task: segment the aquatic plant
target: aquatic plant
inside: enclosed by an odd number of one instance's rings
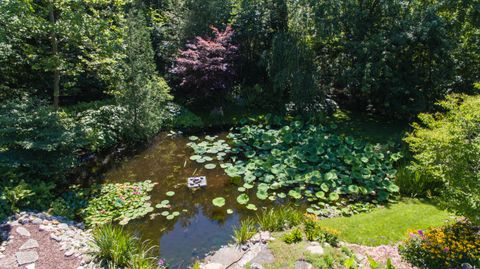
[[[246,242],[255,235],[256,231],[255,222],[251,219],[249,218],[242,221],[241,220],[240,226],[235,227],[233,231],[233,237],[236,243],[238,244],[242,244]]]
[[[123,227],[116,226],[109,224],[98,226],[92,231],[93,239],[92,243],[95,250],[94,254],[101,263],[106,265],[110,268],[136,268],[143,269],[166,268],[165,266],[160,266],[160,265],[151,254],[153,247],[149,246],[148,242],[142,242],[130,233],[123,229]]]
[[[217,197],[212,200],[212,204],[218,207],[223,207],[225,204],[225,198],[221,197]]]
[[[143,182],[106,184],[100,186],[99,191],[89,202],[85,210],[85,221],[87,225],[95,225],[113,222],[117,222],[122,225],[127,224],[130,220],[142,217],[153,211],[155,209],[151,206],[149,193],[155,184],[148,180]]]
[[[302,223],[303,218],[302,213],[298,210],[291,207],[285,206],[281,206],[283,207],[271,208],[266,210],[256,215],[256,218],[261,230],[268,231],[281,231],[288,228],[296,226]]]

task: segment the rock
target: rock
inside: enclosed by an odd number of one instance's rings
[[[44,222],[40,219],[36,218],[37,219],[33,219],[32,222],[31,220],[32,224],[39,225],[43,223]]]
[[[295,269],[312,269],[313,267],[310,263],[303,261],[296,261],[295,264]]]
[[[251,263],[263,264],[263,265],[267,264],[272,263],[275,261],[275,258],[272,253],[267,247],[263,247],[261,251],[251,260]]]
[[[15,255],[17,262],[20,265],[28,264],[33,263],[37,261],[39,257],[37,252],[35,251],[27,251],[25,252],[16,252]]]
[[[474,267],[468,263],[465,263],[461,264],[461,269],[473,269]]]
[[[68,224],[62,223],[61,223],[56,226],[60,229],[61,229],[65,230],[69,228]]]
[[[250,265],[250,269],[264,269],[264,268],[261,264],[253,263],[251,264]]]
[[[226,266],[222,265],[224,264],[216,263],[209,263],[205,265],[204,264],[203,269],[225,269]]]
[[[68,257],[72,256],[75,252],[74,251],[70,249],[70,250],[67,251],[63,254],[67,257]]]
[[[35,269],[35,263],[33,263],[28,265],[24,268],[27,269]]]
[[[311,245],[306,248],[306,250],[313,254],[322,255],[324,254],[324,250],[321,246]]]
[[[16,232],[21,235],[26,237],[30,237],[31,235],[30,233],[26,228],[22,227],[17,227]]]
[[[36,240],[32,239],[29,239],[18,249],[23,250],[34,248],[38,248],[39,246],[38,242]]]
[[[52,234],[51,233],[50,238],[58,242],[61,242],[62,240],[62,238],[54,234]]]
[[[212,256],[208,258],[208,262],[222,264],[226,266],[227,266],[237,261],[243,256],[244,253],[245,252],[235,247],[231,246],[229,247],[225,247],[220,249]]]

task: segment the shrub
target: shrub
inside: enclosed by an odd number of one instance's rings
[[[248,241],[256,233],[256,229],[254,221],[251,219],[247,219],[242,221],[239,227],[235,227],[233,231],[233,237],[236,243],[238,244],[242,244]]]
[[[304,220],[304,229],[307,240],[312,241],[317,241],[321,243],[325,242],[333,246],[337,247],[339,242],[338,235],[338,231],[325,227],[321,227],[317,217],[313,214],[306,214]]]
[[[415,159],[409,168],[420,174],[423,178],[436,181],[443,182],[445,187],[441,196],[444,207],[458,214],[466,216],[473,222],[480,223],[480,104],[480,95],[473,96],[459,95],[452,95],[438,104],[444,109],[444,113],[428,114],[421,114],[419,118],[421,122],[413,124],[414,129],[405,140],[409,145]]]
[[[13,174],[20,178],[36,180],[42,180],[61,181],[77,163],[76,152],[85,144],[82,133],[70,118],[65,117],[64,113],[58,113],[38,99],[25,98],[19,100],[7,101],[0,105],[0,172]]]
[[[148,246],[147,242],[141,242],[130,233],[126,231],[121,227],[114,226],[110,224],[107,224],[103,226],[95,228],[92,233],[93,235],[93,244],[96,250],[95,254],[98,259],[109,268],[115,268],[119,267],[124,268],[148,269],[159,268],[158,265],[162,268],[164,263],[161,259],[157,264],[154,258],[150,256],[150,253],[153,248]]]
[[[426,268],[458,268],[463,263],[468,263],[473,266],[480,266],[480,227],[471,224],[467,222],[459,222],[454,224],[438,228],[432,228],[425,231],[420,230],[416,231],[410,231],[409,238],[400,246],[399,250],[404,259],[419,267]]]
[[[287,233],[282,236],[282,241],[283,241],[288,244],[296,243],[302,241],[303,237],[301,230],[298,228],[294,228],[294,229]]]

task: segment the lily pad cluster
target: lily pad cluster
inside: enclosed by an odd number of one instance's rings
[[[113,222],[117,222],[122,225],[126,224],[131,220],[143,217],[153,211],[154,209],[151,205],[149,195],[155,184],[148,180],[141,182],[129,183],[105,184],[99,187],[99,191],[89,203],[85,210],[85,221],[87,225],[95,225]]]
[[[329,126],[304,124],[299,121],[295,121],[276,129],[264,124],[248,125],[243,126],[228,135],[232,146],[230,158],[221,165],[230,177],[241,177],[246,184],[242,188],[249,187],[256,182],[257,188],[257,197],[261,199],[270,198],[273,191],[279,198],[288,196],[294,199],[306,199],[311,202],[317,202],[322,206],[326,203],[336,203],[345,198],[352,200],[359,200],[386,201],[391,194],[399,191],[398,187],[393,182],[396,172],[393,166],[394,162],[402,156],[398,153],[393,153],[380,146],[357,140],[351,137],[334,134],[332,130],[336,126]]]
[[[231,152],[231,146],[227,144],[225,140],[221,139],[218,139],[218,136],[209,136],[207,135],[203,141],[197,143],[199,138],[195,136],[189,136],[190,143],[186,144],[194,150],[194,155],[190,156],[190,160],[194,161],[200,164],[204,164],[205,169],[213,169],[217,167],[216,161],[223,161],[227,154]]]

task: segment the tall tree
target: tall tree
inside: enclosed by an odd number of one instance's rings
[[[122,84],[116,92],[116,98],[119,104],[125,108],[126,123],[130,125],[126,130],[125,137],[130,140],[139,141],[150,138],[158,132],[162,125],[162,113],[164,113],[164,103],[171,98],[169,94],[169,88],[165,80],[157,75],[154,59],[154,54],[151,42],[150,32],[147,27],[144,12],[133,8],[129,13],[127,18],[125,39],[124,44],[126,56],[121,67],[124,78]]]
[[[23,89],[30,93],[35,91],[39,94],[52,96],[54,106],[58,108],[60,101],[60,96],[67,95],[71,92],[84,90],[92,88],[100,88],[99,92],[112,87],[118,79],[116,71],[110,67],[122,57],[120,48],[122,32],[121,21],[123,17],[124,1],[70,1],[54,0],[24,1],[7,0],[0,2],[0,49],[0,74],[2,82],[2,95],[9,95],[10,89]]]

